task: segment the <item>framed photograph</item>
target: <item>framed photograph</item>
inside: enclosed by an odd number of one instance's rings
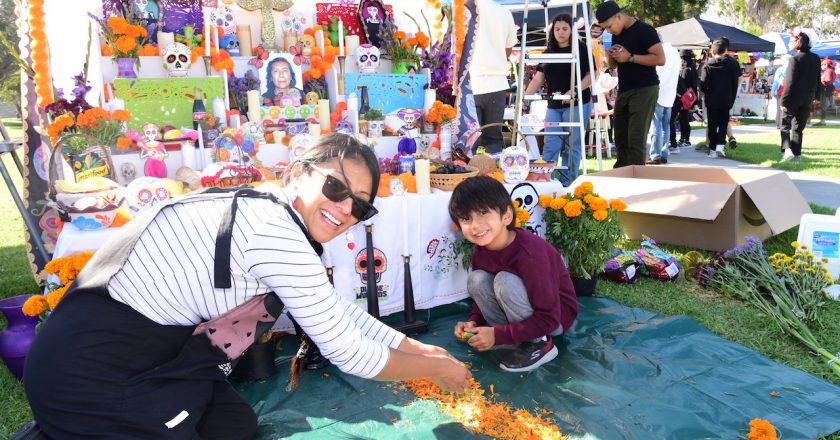
[[[296,106],[301,104],[303,100],[302,87],[303,89],[301,66],[295,63],[293,55],[286,53],[270,53],[267,59],[259,69],[260,89],[263,106]]]
[[[381,48],[381,41],[379,37],[379,30],[382,23],[387,18],[387,10],[381,0],[362,0],[359,5],[358,14],[361,27],[368,42],[374,46]]]

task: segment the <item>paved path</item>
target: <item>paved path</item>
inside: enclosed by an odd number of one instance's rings
[[[840,208],[840,179],[820,176],[798,172],[786,172],[808,202],[835,209]],[[680,149],[682,153],[669,155],[668,163],[683,166],[707,166],[714,167],[772,169],[772,168],[750,164],[729,159],[710,158],[703,152],[697,151],[692,147]],[[746,125],[733,127],[736,139],[742,134],[765,132],[778,132],[773,122],[766,125]],[[705,129],[697,129],[692,131],[690,141],[694,144],[705,141]],[[833,124],[840,124],[840,121],[827,121]]]

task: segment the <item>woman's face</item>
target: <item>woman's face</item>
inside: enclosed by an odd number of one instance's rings
[[[301,214],[304,224],[315,241],[322,243],[327,242],[344,232],[358,220],[351,215],[353,201],[350,196],[338,202],[332,201],[325,196],[322,189],[328,175],[347,185],[355,196],[365,201],[371,200],[373,179],[370,171],[361,159],[344,159],[343,164],[343,175],[337,158],[317,165],[317,169],[311,170],[310,174],[296,170],[290,183],[294,184],[297,188],[297,198],[295,202],[295,209]]]
[[[271,77],[276,90],[284,92],[289,89],[292,76],[292,73],[289,68],[288,64],[282,61],[278,61],[272,65]]]
[[[554,23],[553,30],[554,36],[557,41],[561,47],[566,47],[569,43],[571,33],[571,29],[568,23],[564,21],[558,21]]]

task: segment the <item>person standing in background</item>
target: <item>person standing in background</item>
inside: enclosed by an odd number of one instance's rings
[[[697,68],[694,58],[694,54],[692,50],[684,49],[680,52],[681,59],[681,63],[677,86],[677,94],[672,109],[672,115],[670,129],[670,136],[671,152],[677,153],[681,147],[691,147],[690,136],[691,129],[690,124],[690,118],[691,106],[687,109],[683,109],[681,97],[690,89],[696,97],[697,95]],[[680,134],[679,143],[677,140],[675,127],[677,122],[679,122]]]
[[[784,79],[786,70],[791,56],[787,54],[782,56],[779,66],[775,69],[771,91],[771,93],[776,103],[776,125],[777,129],[781,129],[782,114],[781,107],[781,97],[784,90]]]
[[[785,74],[784,89],[781,99],[782,118],[781,137],[781,147],[783,151],[783,155],[779,162],[784,162],[790,160],[799,161],[801,155],[803,132],[812,111],[812,101],[819,101],[821,92],[820,81],[820,60],[818,56],[810,51],[810,38],[805,32],[794,36],[794,48],[798,53],[790,60]]]
[[[661,42],[656,31],[652,26],[624,13],[622,8],[615,1],[607,1],[600,4],[596,11],[596,18],[599,25],[613,34],[612,45],[607,51],[611,66],[617,66],[619,82],[618,93],[614,110],[615,114],[614,132],[617,155],[616,168],[632,165],[644,165],[646,161],[646,152],[647,138],[658,97],[659,80],[654,67],[665,65],[665,57]]]
[[[725,149],[727,129],[729,121],[729,114],[735,100],[740,76],[740,68],[735,60],[725,54],[729,46],[724,38],[718,38],[711,44],[710,57],[702,69],[700,79],[700,88],[703,92],[707,111],[708,133],[710,153],[708,157],[725,157]]]
[[[820,105],[821,121],[811,124],[815,126],[825,126],[826,114],[829,109],[834,106],[834,83],[836,79],[835,64],[832,60],[826,57],[821,62],[821,67],[820,82],[822,90]]]
[[[476,0],[479,19],[473,52],[469,70],[479,125],[497,124],[502,122],[506,105],[506,93],[510,87],[508,79],[509,68],[508,59],[517,40],[517,27],[509,10],[491,0]],[[501,125],[485,128],[476,143],[476,147],[483,146],[488,153],[500,152],[503,147],[503,141]]]
[[[669,43],[662,43],[666,61],[664,65],[655,67],[659,80],[659,93],[653,117],[651,142],[649,150],[650,159],[645,163],[649,165],[667,164],[667,159],[669,155],[669,132],[671,128],[671,114],[675,101],[680,70],[680,59],[679,52]]]

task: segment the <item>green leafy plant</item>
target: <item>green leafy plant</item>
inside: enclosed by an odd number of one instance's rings
[[[369,121],[375,121],[382,120],[383,118],[383,114],[381,110],[377,108],[371,108],[363,115],[363,119]]]
[[[614,199],[609,202],[593,192],[593,185],[589,182],[584,182],[574,190],[573,196],[566,194],[553,199],[548,196],[540,196],[540,204],[546,209],[543,218],[547,225],[546,240],[559,250],[566,260],[569,272],[571,276],[589,279],[595,276],[603,270],[603,265],[610,256],[616,242],[625,235],[617,214],[626,208],[626,204],[620,200]]]

